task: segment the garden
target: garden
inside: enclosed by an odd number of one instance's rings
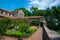
[[[41,10],[41,9],[38,9],[38,7],[35,7],[33,6],[30,8],[30,11],[25,8],[17,8],[16,10],[23,10],[23,12],[25,13],[25,16],[44,16],[47,23],[47,26],[49,29],[56,31],[58,33],[60,34],[60,6],[58,5],[58,6],[52,6],[51,8],[48,7],[48,8],[46,8],[46,10]],[[30,11],[32,11],[30,12]]]
[[[38,19],[35,19],[31,21],[31,20],[26,18],[18,19],[5,18],[0,18],[0,33],[1,37],[2,35],[15,36],[22,38],[26,38],[32,35],[38,28],[38,26],[40,22]],[[29,22],[30,21],[32,22]]]

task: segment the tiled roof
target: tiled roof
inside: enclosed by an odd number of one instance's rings
[[[26,18],[35,19],[39,18],[37,19],[44,17],[42,16],[31,16],[27,17],[23,17]]]

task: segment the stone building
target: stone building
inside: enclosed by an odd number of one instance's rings
[[[24,12],[21,10],[12,10],[8,11],[6,10],[0,9],[0,16],[2,16],[14,18],[20,18],[24,17]]]

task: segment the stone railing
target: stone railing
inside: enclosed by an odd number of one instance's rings
[[[46,24],[47,23],[43,21],[43,40],[60,40],[60,34],[59,34],[56,32],[47,28]]]
[[[51,30],[44,26],[45,31],[47,35],[45,35],[49,38],[46,39],[53,40],[60,40],[60,34],[59,34],[56,32]]]

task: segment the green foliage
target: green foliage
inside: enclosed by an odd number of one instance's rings
[[[19,29],[18,30],[14,29],[8,30],[5,32],[5,34],[18,36],[22,37],[26,37],[29,36],[37,30],[37,27],[35,26],[29,27],[29,25],[27,24],[22,23],[19,25]]]
[[[0,34],[2,34],[6,31],[7,27],[7,25],[1,24],[0,25]]]
[[[47,24],[47,27],[53,30],[57,30],[56,31],[60,29],[60,22],[59,24],[60,20],[60,6],[53,6],[52,8],[48,8],[45,10],[40,10],[36,7],[31,7],[30,9],[32,14],[29,16],[33,15],[31,16],[44,16],[46,20]],[[33,20],[31,24],[36,25],[33,23],[35,23]],[[55,19],[59,20],[57,22],[53,20]],[[58,23],[58,25],[55,24]],[[24,8],[23,10],[25,10]]]
[[[32,16],[35,16],[37,14],[38,8],[36,7],[31,7],[30,9],[32,12]]]
[[[37,16],[44,16],[46,20],[47,24],[47,27],[50,29],[58,31],[60,28],[60,22],[59,24],[60,20],[60,6],[53,6],[52,8],[48,8],[45,10],[37,10],[39,9],[35,7],[31,7],[32,15]],[[57,20],[58,21],[55,20],[56,18]],[[34,23],[34,22],[33,21],[33,23]],[[56,23],[57,23],[57,24],[56,25]]]
[[[5,34],[12,35],[23,37],[26,37],[27,36],[25,32],[21,32],[20,30],[11,29],[13,30],[7,30],[5,33]]]
[[[26,23],[27,24],[29,20],[30,19],[22,19],[18,18],[20,19],[11,19],[11,21],[9,22],[11,22],[9,26],[7,27],[10,28],[14,28],[12,27],[17,26],[21,24],[22,23]]]
[[[59,28],[56,24],[56,23],[52,21],[48,21],[47,23],[49,23],[47,25],[49,29],[55,30],[55,31],[59,29]]]
[[[55,31],[58,32],[60,35],[60,30]]]
[[[21,23],[19,26],[19,30],[22,32],[26,32],[29,27],[29,25],[24,23]]]
[[[30,35],[26,34],[28,33],[22,32],[19,30],[11,29],[13,30],[8,30],[4,33],[8,35],[13,35],[21,37],[26,37]]]
[[[11,23],[15,25],[19,25],[20,23],[24,23],[24,19],[13,19],[12,18]]]
[[[4,18],[0,18],[0,34],[4,34],[4,33],[9,35],[13,35],[22,37],[26,37],[29,36],[37,30],[35,28],[31,29],[33,28],[31,27],[27,24],[29,21],[29,19],[16,19]],[[19,27],[17,28],[19,29],[14,29],[15,26]],[[9,30],[9,28],[10,28],[10,29]]]
[[[17,31],[13,29],[12,30],[8,30],[4,33],[11,35],[19,35],[20,33],[20,31],[18,29]]]
[[[37,26],[33,26],[29,27],[29,28],[26,32],[27,34],[31,34],[35,32],[37,30]]]
[[[34,21],[33,19],[31,23],[30,24],[30,25],[37,26],[39,25],[40,21],[36,19]]]
[[[14,28],[14,26],[17,26],[22,23],[25,23],[27,22],[28,19],[16,19],[4,18],[0,18],[0,34],[3,34],[6,30],[6,29],[10,28],[8,29]],[[26,22],[25,22],[25,21],[26,21]]]
[[[48,14],[47,17],[49,16],[49,18],[46,18],[47,19],[47,27],[51,29],[56,31],[60,29],[60,27],[59,27],[59,20],[60,20],[59,15],[60,15],[60,13],[59,13],[60,11],[59,10],[60,8],[59,7],[52,7],[52,8],[47,10],[48,12],[47,13]],[[57,25],[56,25],[57,22]],[[55,20],[55,19],[57,19]],[[48,10],[49,10],[49,11]],[[48,13],[49,13],[49,14]],[[49,20],[48,20],[49,19]],[[56,21],[57,20],[57,21]]]
[[[0,34],[2,34],[7,30],[7,26],[11,23],[9,21],[11,20],[7,18],[0,18]],[[7,21],[7,19],[8,19],[8,20]]]

